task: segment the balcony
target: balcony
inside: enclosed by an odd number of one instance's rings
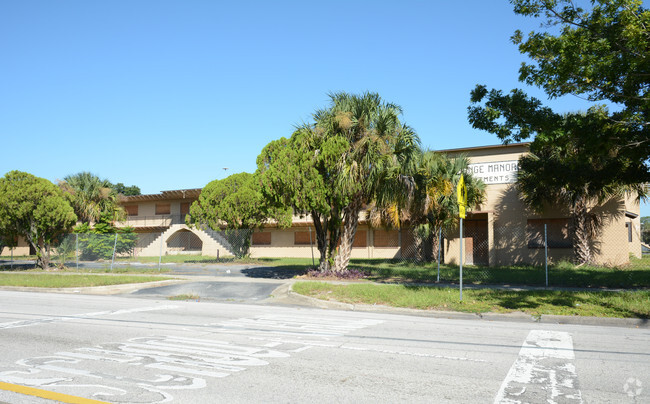
[[[185,224],[185,220],[186,214],[178,215],[165,215],[143,216],[128,216],[126,220],[121,222],[116,223],[116,227],[132,227],[137,229],[150,228],[167,228],[175,224]]]

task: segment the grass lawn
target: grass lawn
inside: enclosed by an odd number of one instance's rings
[[[569,263],[563,262],[549,267],[549,286],[585,287],[604,287],[613,288],[650,287],[650,256],[641,259],[633,258],[630,264],[624,267],[616,268],[589,266],[578,267]],[[378,282],[427,283],[435,282],[437,278],[437,264],[404,261],[366,260],[351,260],[350,267],[362,270],[369,274],[369,279]],[[545,286],[545,271],[543,267],[524,266],[494,267],[463,266],[463,281],[468,284],[496,284]],[[440,265],[440,280],[444,282],[459,282],[459,266]]]
[[[30,272],[22,274],[10,273],[0,274],[0,286],[13,286],[30,287],[53,288],[80,287],[87,287],[149,282],[167,280],[171,278],[148,276],[139,276],[117,275],[113,276],[85,274],[45,273]]]
[[[473,313],[521,311],[533,315],[567,315],[630,318],[650,318],[650,291],[606,292],[531,291],[509,291],[488,289],[474,290],[463,290],[463,302],[459,302],[459,291],[455,288],[395,285],[378,285],[365,283],[341,285],[319,282],[298,282],[293,285],[294,292],[324,300],[331,300],[349,303],[375,304],[418,309],[469,312]]]

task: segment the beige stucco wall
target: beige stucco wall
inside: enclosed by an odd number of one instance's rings
[[[308,231],[308,228],[303,226],[284,229],[268,228],[261,231],[271,233],[271,245],[252,245],[250,251],[251,257],[256,258],[266,257],[271,258],[291,257],[304,258],[312,258],[312,249],[310,245],[296,245],[294,241],[294,233],[297,231]],[[374,230],[364,225],[360,225],[358,229],[358,234],[364,233],[366,237],[366,247],[353,247],[351,257],[360,259],[375,258],[387,259],[400,257],[400,247],[374,247],[373,237]],[[314,230],[312,228],[313,251],[313,255],[316,260],[320,257],[316,242]]]
[[[528,209],[522,202],[514,183],[486,185],[486,201],[480,206],[472,208],[472,214],[468,214],[467,221],[477,217],[487,218],[487,230],[489,265],[535,264],[540,265],[544,263],[545,252],[544,248],[528,248],[527,224],[529,219],[565,219],[570,220],[570,214],[567,209],[550,206],[546,207],[542,216]],[[634,195],[627,195],[624,199],[608,201],[605,205],[594,208],[592,212],[598,214],[603,224],[600,232],[594,239],[592,244],[595,264],[613,266],[629,263],[629,255],[641,256],[639,204]],[[514,145],[477,148],[449,152],[452,156],[467,154],[472,164],[477,163],[497,162],[518,160],[527,150],[526,145]],[[459,228],[449,234],[443,246],[447,263],[458,264],[460,253]],[[573,259],[573,248],[548,248],[549,263]],[[465,262],[472,262],[472,257],[467,255],[468,243],[467,231],[464,232],[464,250]],[[633,240],[629,243],[626,224],[631,227]],[[632,213],[637,218],[630,218],[626,211]],[[476,173],[477,176],[490,175],[485,173]]]
[[[13,256],[28,256],[30,251],[29,245],[25,239],[19,236],[17,246],[13,250],[7,247],[3,248],[0,254],[0,256],[8,256],[10,257],[13,252]]]

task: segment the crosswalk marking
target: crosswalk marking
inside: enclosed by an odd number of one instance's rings
[[[178,307],[174,305],[161,305],[157,306],[143,307],[110,311],[103,311],[79,314],[75,314],[68,316],[57,316],[37,318],[37,319],[13,321],[12,322],[0,323],[0,329],[7,329],[24,327],[45,324],[49,323],[70,321],[75,320],[92,318],[102,316],[111,316],[134,313],[152,311],[174,309]]]
[[[577,384],[577,376],[573,360],[575,359],[572,338],[570,333],[538,330],[531,330],[522,346],[519,355],[502,384],[494,402],[511,404],[518,403],[536,402],[557,403],[583,403],[582,396]]]

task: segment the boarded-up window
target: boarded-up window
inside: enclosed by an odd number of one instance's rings
[[[399,234],[397,230],[374,230],[374,247],[399,247]]]
[[[628,235],[628,242],[630,242],[630,244],[633,240],[632,223],[630,222],[626,222],[626,226]]]
[[[256,246],[265,245],[270,245],[271,243],[271,232],[256,232],[252,234],[252,245]]]
[[[572,248],[572,243],[569,223],[569,219],[564,218],[560,219],[530,219],[527,221],[528,243],[528,248],[545,248],[544,227],[546,224],[546,235],[548,243],[548,248]]]
[[[367,247],[367,231],[363,230],[358,230],[355,235],[354,241],[352,247],[359,247],[357,248]]]
[[[180,204],[180,211],[181,215],[185,215],[189,214],[190,208],[190,204],[189,202],[185,202]]]
[[[128,216],[137,216],[138,214],[138,205],[126,205],[124,207],[126,211]]]
[[[294,244],[297,245],[309,245],[313,243],[315,244],[315,240],[314,239],[315,235],[311,233],[311,242],[310,239],[310,232],[308,231],[297,231],[295,232],[294,233]]]
[[[171,204],[167,203],[166,204],[162,203],[157,203],[155,206],[155,214],[158,215],[170,214],[171,212]]]

